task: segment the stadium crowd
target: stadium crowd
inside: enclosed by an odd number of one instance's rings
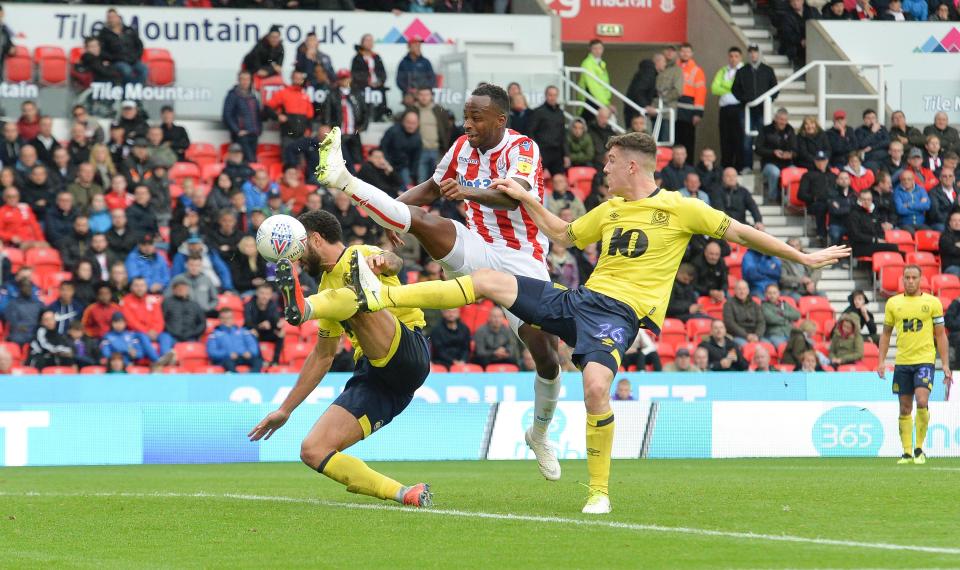
[[[313,176],[318,142],[334,125],[342,128],[348,165],[361,178],[396,195],[431,175],[441,156],[462,132],[452,113],[432,101],[438,78],[416,39],[394,73],[389,75],[365,34],[349,67],[338,67],[310,35],[299,47],[288,85],[278,77],[286,54],[275,27],[245,55],[235,84],[225,95],[222,118],[233,142],[221,150],[192,139],[169,106],[153,122],[136,102],[126,100],[106,130],[83,104],[74,107],[67,141],[54,137],[52,120],[32,100],[22,104],[20,118],[4,123],[0,145],[1,312],[6,343],[0,353],[0,372],[22,364],[38,369],[143,370],[294,370],[310,350],[311,331],[286,326],[271,284],[273,267],[257,255],[253,234],[267,216],[325,209],[342,221],[346,241],[392,247],[379,228],[342,193],[318,186]],[[624,122],[633,130],[649,130],[658,108],[677,109],[677,145],[662,148],[657,175],[663,188],[708,202],[739,221],[764,229],[760,208],[739,177],[759,159],[767,196],[804,209],[814,219],[821,244],[849,242],[858,258],[885,252],[899,256],[900,246],[887,239],[893,229],[934,239],[944,275],[960,276],[960,211],[955,183],[960,137],[941,112],[921,131],[897,111],[886,128],[870,110],[857,128],[848,127],[844,111],[836,111],[829,131],[807,116],[796,134],[783,108],[754,140],[743,136],[742,105],[777,83],[756,45],[750,47],[746,64],[739,49],[731,48],[729,65],[716,71],[709,89],[720,109],[721,149],[694,152],[697,129],[708,101],[706,75],[693,58],[693,46],[683,43],[640,62],[627,94],[646,114],[624,109]],[[862,291],[850,293],[850,306],[837,316],[816,288],[821,273],[701,236],[693,240],[678,272],[662,335],[640,334],[624,361],[624,367],[655,370],[846,369],[863,365],[875,351],[877,325]],[[543,104],[530,110],[520,84],[510,83],[510,127],[533,138],[541,149],[546,206],[561,218],[573,220],[610,198],[601,172],[612,117],[619,116],[604,85],[585,78],[582,86],[605,105],[567,125],[556,86],[545,89]],[[426,312],[437,370],[531,370],[533,361],[507,326],[501,310],[482,303],[459,310]],[[88,38],[80,66],[121,80],[142,81],[138,54],[144,44],[112,9],[98,38]],[[597,246],[569,250],[553,245],[546,257],[552,279],[570,288],[586,283],[598,257]],[[443,272],[412,239],[398,252],[407,262],[401,280],[443,279]],[[404,95],[402,108],[391,110],[366,94],[387,88],[391,76]],[[378,145],[362,145],[359,136],[372,120],[393,121]],[[593,41],[583,65],[607,80],[602,41]],[[960,300],[953,300],[946,315],[954,346],[960,344]],[[439,201],[431,207],[443,215],[466,222],[463,203]],[[260,135],[275,122],[282,144],[261,144]],[[344,341],[335,369],[351,369],[351,349]],[[272,77],[279,87],[265,103],[258,87]],[[306,85],[326,94],[310,100]]]

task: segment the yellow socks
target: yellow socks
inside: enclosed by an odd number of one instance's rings
[[[476,297],[471,276],[463,276],[451,281],[430,281],[401,286],[384,286],[381,296],[385,306],[394,307],[435,309],[446,309],[457,308],[476,302]]]
[[[395,500],[402,503],[402,496],[399,496],[403,486],[398,482],[371,469],[360,459],[338,452],[334,452],[319,466],[318,471],[330,478],[346,486],[349,492],[375,497],[386,500]]]
[[[358,303],[356,295],[350,288],[341,288],[324,290],[307,298],[306,302],[310,309],[307,313],[307,318],[312,320],[317,319],[324,319],[333,320],[338,322],[347,320],[358,311]]]
[[[587,414],[586,439],[587,464],[589,479],[589,486],[591,490],[608,494],[608,487],[611,463],[611,457],[614,434],[614,415],[612,410],[598,415]]]
[[[927,433],[930,416],[929,408],[918,408],[916,412],[916,447],[923,448]]]
[[[913,437],[913,423],[912,418],[909,414],[905,416],[899,416],[899,431],[904,453],[911,455],[913,454],[912,435]]]

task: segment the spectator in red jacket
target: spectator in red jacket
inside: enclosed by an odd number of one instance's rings
[[[914,174],[916,184],[928,191],[937,185],[939,181],[935,173],[927,167],[923,165],[924,158],[922,149],[914,147],[909,151],[906,169]]]
[[[41,228],[30,206],[20,202],[20,193],[15,187],[8,187],[3,193],[3,206],[0,206],[0,241],[25,249],[47,245]]]
[[[307,196],[317,188],[305,184],[302,180],[300,172],[294,165],[287,165],[280,183],[280,189],[281,197],[284,203],[295,212],[302,210],[306,202]]]
[[[92,338],[101,339],[105,334],[111,330],[111,322],[113,315],[121,311],[121,307],[113,301],[113,291],[111,286],[106,283],[101,283],[96,290],[96,301],[85,309],[82,319],[85,333]]]
[[[111,179],[111,186],[107,193],[103,194],[109,210],[125,210],[134,203],[134,199],[132,195],[127,192],[128,183],[126,177],[121,174],[115,174]]]
[[[857,193],[868,188],[872,188],[875,182],[875,176],[873,170],[863,167],[859,151],[851,151],[848,157],[847,165],[842,169],[849,174],[851,182],[850,187]]]
[[[20,137],[25,141],[30,141],[37,137],[39,130],[39,123],[40,117],[38,108],[35,102],[29,100],[22,103],[21,108],[21,115],[17,122],[17,127]]]
[[[128,330],[145,334],[152,342],[157,342],[159,347],[158,354],[162,357],[168,354],[172,351],[175,341],[171,335],[165,331],[165,323],[162,306],[163,295],[148,294],[148,286],[146,280],[142,277],[135,277],[130,284],[130,293],[124,296],[121,302],[121,309],[127,323]]]
[[[291,84],[276,92],[271,99],[266,102],[266,106],[275,112],[280,126],[282,147],[286,148],[288,144],[304,136],[314,115],[313,103],[304,89],[305,72],[294,70],[291,77]]]

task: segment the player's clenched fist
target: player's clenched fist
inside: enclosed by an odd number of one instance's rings
[[[444,179],[440,184],[440,192],[443,197],[448,200],[460,200],[467,199],[467,189],[463,187],[453,178]]]

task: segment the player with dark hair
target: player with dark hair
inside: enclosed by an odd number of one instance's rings
[[[418,239],[428,253],[443,266],[448,276],[467,275],[479,269],[487,268],[547,281],[550,277],[545,258],[549,245],[546,238],[517,200],[492,185],[493,180],[503,178],[512,180],[535,200],[542,203],[544,198],[539,148],[533,140],[505,127],[510,106],[507,94],[500,86],[482,82],[467,99],[464,108],[464,135],[459,138],[440,161],[432,177],[395,199],[385,192],[351,175],[345,167],[340,148],[340,132],[335,128],[322,143],[316,175],[318,182],[344,191],[398,242],[402,243],[395,233],[409,233]],[[547,480],[558,480],[561,475],[560,465],[546,435],[556,407],[560,389],[558,343],[556,337],[523,323],[515,315],[507,313],[511,327],[529,349],[536,365],[534,422],[526,435],[526,441],[536,456],[541,473]],[[467,225],[423,211],[420,206],[433,203],[440,197],[450,200],[465,200],[467,209]]]
[[[430,353],[428,343],[421,331],[425,324],[422,310],[409,308],[372,313],[330,314],[319,320],[318,342],[304,363],[294,387],[277,410],[270,413],[248,434],[251,441],[270,438],[274,432],[285,424],[293,410],[311,394],[329,370],[336,355],[340,337],[345,330],[356,349],[354,373],[341,394],[321,416],[301,445],[301,460],[310,467],[347,487],[348,491],[418,507],[430,507],[432,499],[428,484],[405,486],[373,470],[361,460],[341,452],[386,425],[406,408],[430,372]],[[336,305],[338,293],[346,292],[352,296],[350,303],[356,308],[356,297],[344,286],[354,252],[361,253],[369,265],[368,270],[387,286],[400,286],[397,276],[403,261],[395,254],[367,245],[344,247],[340,223],[332,214],[318,209],[299,216],[307,231],[307,245],[301,261],[308,273],[321,277],[318,293],[305,300],[291,263],[286,259],[278,261],[278,285],[289,313],[310,314],[309,305],[322,300]]]
[[[887,356],[893,331],[897,330],[897,349],[892,387],[893,393],[898,395],[900,407],[899,428],[903,453],[897,464],[923,464],[927,461],[922,447],[925,440],[930,417],[928,402],[932,390],[936,356],[939,351],[944,378],[948,392],[953,379],[948,356],[949,346],[945,327],[943,307],[938,297],[920,291],[922,271],[918,265],[906,265],[903,274],[904,292],[888,299],[886,303],[884,325],[880,340],[878,374],[881,379],[885,378]],[[912,418],[914,399],[917,407],[916,420]],[[914,423],[916,428],[916,446],[913,445]]]
[[[354,309],[371,310],[400,307],[454,308],[488,297],[526,321],[560,337],[573,348],[574,362],[582,370],[587,417],[586,440],[590,495],[582,512],[593,514],[609,513],[611,509],[608,492],[614,421],[609,402],[610,387],[623,355],[642,327],[659,334],[677,270],[692,235],[709,235],[813,267],[828,266],[849,255],[849,248],[836,246],[813,253],[803,253],[758,230],[732,219],[699,200],[660,190],[655,183],[656,141],[646,133],[630,133],[611,138],[604,170],[613,198],[570,224],[551,213],[515,179],[496,179],[490,185],[518,201],[551,241],[580,248],[601,241],[599,262],[586,285],[572,291],[547,281],[483,268],[453,281],[433,281],[399,287],[384,286],[369,273],[361,255],[354,254],[351,271],[353,287],[358,289],[355,302],[345,294],[335,302],[313,303],[312,310],[315,316]]]

